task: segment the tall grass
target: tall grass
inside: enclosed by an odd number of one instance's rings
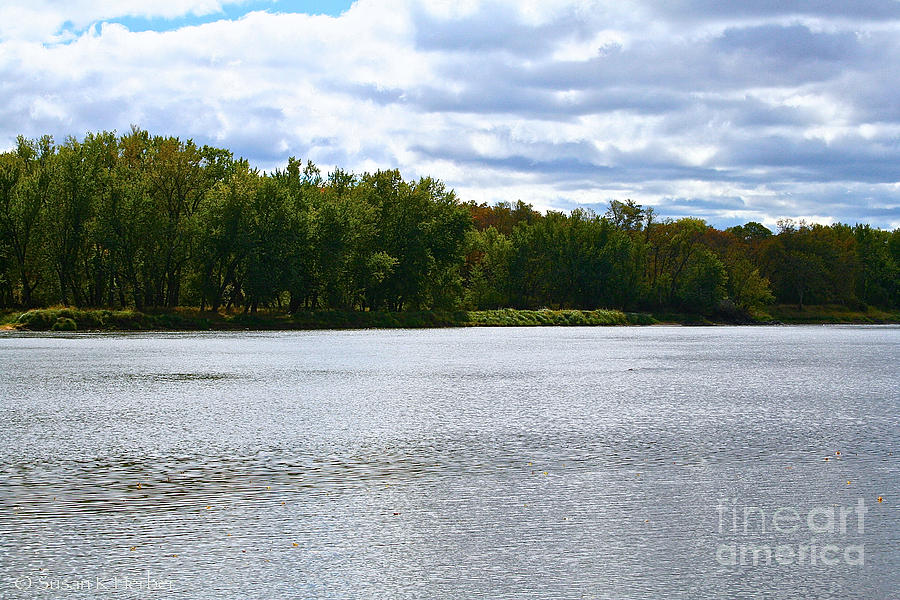
[[[801,309],[795,305],[775,305],[765,308],[771,317],[784,323],[801,324],[871,324],[894,323],[900,322],[900,311],[887,311],[872,307],[861,310],[857,310],[841,305],[812,305],[806,306]]]
[[[101,309],[50,308],[30,310],[18,316],[12,324],[18,328],[32,330],[109,330],[210,329],[210,319],[192,317],[174,312],[147,314],[131,310],[116,311]]]
[[[616,310],[518,310],[512,309],[444,312],[436,311],[385,312],[381,311],[305,311],[294,314],[267,312],[252,314],[236,314],[202,313],[193,309],[146,313],[130,310],[115,311],[100,309],[49,308],[32,310],[6,318],[15,328],[31,330],[213,330],[346,329],[384,328],[424,328],[474,326],[585,326],[648,325],[656,322],[650,315],[638,313],[626,313]]]
[[[625,313],[621,311],[600,309],[591,311],[573,310],[552,310],[548,309],[532,310],[498,309],[500,310],[469,311],[467,324],[475,326],[604,326],[638,324],[649,324],[656,322],[648,315],[633,313]]]

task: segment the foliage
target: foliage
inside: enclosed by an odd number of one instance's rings
[[[489,204],[464,203],[436,179],[405,180],[396,169],[357,174],[338,169],[324,176],[313,163],[290,158],[284,169],[261,173],[227,151],[172,137],[154,136],[136,127],[122,135],[104,131],[57,144],[48,135],[31,141],[20,136],[14,149],[0,154],[0,309],[26,310],[18,320],[19,326],[44,329],[74,325],[79,329],[236,326],[272,320],[267,311],[280,314],[284,326],[429,326],[440,323],[523,324],[600,324],[642,321],[646,312],[680,314],[740,321],[758,315],[771,303],[830,304],[858,311],[900,308],[900,230],[889,232],[863,225],[820,225],[782,221],[776,234],[757,221],[719,231],[698,218],[659,219],[652,209],[628,200],[613,200],[603,215],[585,209],[541,213],[525,202]],[[204,316],[184,316],[177,307],[196,306]],[[85,312],[72,308],[26,311],[56,305],[99,308]]]
[[[75,321],[69,318],[63,317],[59,317],[54,323],[51,327],[51,331],[73,331],[77,330],[77,326]]]
[[[624,325],[629,323],[629,317],[621,311],[609,310],[595,310],[591,311],[573,310],[552,310],[546,309],[532,310],[499,309],[501,310],[470,311],[468,319],[469,324],[483,326],[533,326],[552,325],[575,326]]]

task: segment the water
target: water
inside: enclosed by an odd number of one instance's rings
[[[900,403],[900,327],[531,328],[321,332],[0,335],[0,597],[5,598],[737,598],[900,598],[900,482],[897,477]],[[752,563],[752,547],[741,561],[741,547],[770,546],[774,558]],[[777,564],[778,545],[793,552],[794,564]],[[766,532],[752,507],[764,510]]]

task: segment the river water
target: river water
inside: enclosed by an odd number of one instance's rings
[[[4,598],[737,598],[899,598],[900,594],[900,328],[892,326],[790,327],[500,328],[372,331],[108,334],[3,334],[0,338],[0,595]]]

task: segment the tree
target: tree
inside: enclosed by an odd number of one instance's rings
[[[780,232],[766,248],[763,259],[767,272],[774,284],[777,298],[783,302],[796,302],[801,308],[806,304],[820,302],[846,302],[851,299],[856,267],[851,238],[839,236],[833,228],[816,225],[809,225],[802,221],[798,224],[789,220],[779,221]]]
[[[42,271],[45,264],[40,254],[45,233],[45,224],[47,205],[49,201],[56,163],[55,148],[51,137],[45,136],[37,140],[28,140],[19,135],[16,151],[0,154],[0,233],[8,249],[15,275],[8,279],[18,279],[19,303],[27,307],[34,306],[34,293],[41,281]]]
[[[613,200],[610,202],[609,207],[605,215],[606,219],[615,227],[619,230],[633,232],[641,231],[652,223],[654,215],[653,208],[645,208],[628,199],[624,202]]]
[[[466,294],[465,299],[468,306],[475,309],[497,309],[509,306],[510,288],[510,263],[513,247],[508,237],[499,232],[493,226],[483,231],[475,230],[468,232],[467,237],[466,279],[465,284]]]
[[[702,219],[684,218],[677,221],[668,221],[650,224],[647,231],[648,255],[648,287],[653,303],[657,306],[665,306],[675,304],[678,300],[678,294],[684,276],[696,252],[703,248],[702,241],[708,227]]]
[[[257,187],[257,175],[249,169],[244,161],[239,166],[228,180],[220,182],[209,191],[207,200],[197,214],[204,226],[198,236],[195,255],[197,284],[201,298],[201,308],[208,306],[214,312],[230,299],[232,303],[241,297],[240,277],[248,270],[247,262],[253,242],[250,222],[251,203]]]
[[[184,267],[190,259],[195,236],[199,225],[194,217],[209,190],[229,173],[230,154],[210,147],[199,148],[190,140],[185,142],[173,137],[155,137],[150,140],[144,160],[148,193],[154,203],[162,229],[162,252],[161,271],[153,274],[154,286],[153,303],[158,306],[173,307],[178,304]]]
[[[751,244],[770,238],[773,234],[773,232],[760,223],[751,221],[742,226],[740,225],[729,228],[725,230],[733,235],[744,243]]]
[[[885,306],[896,306],[900,297],[900,288],[897,284],[900,271],[891,251],[891,233],[864,225],[857,224],[852,231],[855,242],[857,260],[859,267],[856,281],[855,294],[863,303]]]
[[[674,295],[682,307],[692,312],[711,314],[717,310],[721,302],[726,296],[726,285],[727,277],[725,267],[712,251],[705,248],[701,248],[691,255],[675,290]]]
[[[529,203],[462,203],[442,182],[428,177],[406,181],[396,169],[358,175],[337,169],[324,178],[315,164],[290,157],[284,169],[260,173],[226,150],[150,134],[134,126],[123,135],[100,131],[56,146],[51,138],[19,139],[15,150],[0,153],[0,307],[47,305],[173,307],[183,303],[216,310],[240,307],[249,312],[262,308],[374,310],[402,310],[519,307],[589,308],[605,307],[747,313],[771,301],[892,307],[900,305],[900,230],[889,232],[863,225],[820,225],[782,221],[776,235],[756,221],[719,231],[699,219],[657,220],[653,210],[630,201],[612,201],[603,217],[587,209],[539,213]]]

